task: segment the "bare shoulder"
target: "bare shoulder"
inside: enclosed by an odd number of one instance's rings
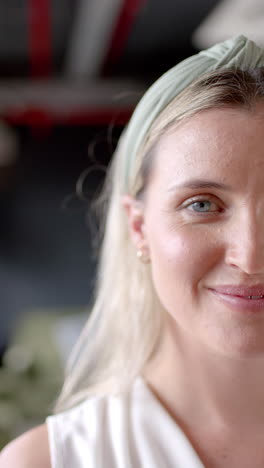
[[[0,468],[42,468],[51,468],[51,464],[49,446],[47,425],[43,424],[25,433],[6,446],[0,453]]]

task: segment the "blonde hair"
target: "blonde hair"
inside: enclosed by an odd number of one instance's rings
[[[124,181],[129,154],[123,154],[122,137],[109,170],[100,202],[106,209],[104,232],[97,278],[96,299],[88,321],[74,349],[68,365],[64,385],[55,407],[55,412],[62,411],[75,405],[90,396],[97,394],[106,394],[124,391],[141,372],[155,354],[162,334],[163,320],[163,311],[152,284],[150,267],[138,261],[133,245],[130,241],[127,222],[121,200],[125,191],[135,197],[144,195],[155,155],[155,149],[160,138],[169,128],[203,110],[225,106],[241,106],[250,110],[259,99],[264,97],[264,68],[245,71],[228,69],[212,72],[200,77],[180,94],[162,111],[149,130],[137,154],[136,160],[132,162],[127,186],[124,191]]]

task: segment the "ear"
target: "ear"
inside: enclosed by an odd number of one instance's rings
[[[145,249],[147,245],[145,235],[145,223],[143,206],[143,202],[136,199],[129,195],[124,195],[122,199],[122,203],[126,213],[127,217],[129,230],[131,239],[137,249]]]

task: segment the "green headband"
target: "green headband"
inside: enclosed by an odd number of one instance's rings
[[[174,98],[185,88],[201,75],[214,70],[237,67],[241,69],[264,67],[264,50],[259,47],[252,41],[241,35],[236,37],[215,45],[210,48],[188,58],[178,64],[161,76],[146,92],[136,107],[134,112],[121,138],[122,153],[126,160],[125,165],[125,186],[127,187],[129,178],[129,174],[138,150],[154,120],[169,103]]]

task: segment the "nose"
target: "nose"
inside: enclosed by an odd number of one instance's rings
[[[236,268],[247,274],[264,274],[264,212],[262,215],[250,214],[248,212],[233,222],[233,226],[229,226],[228,241],[226,251],[226,263],[234,268]]]

